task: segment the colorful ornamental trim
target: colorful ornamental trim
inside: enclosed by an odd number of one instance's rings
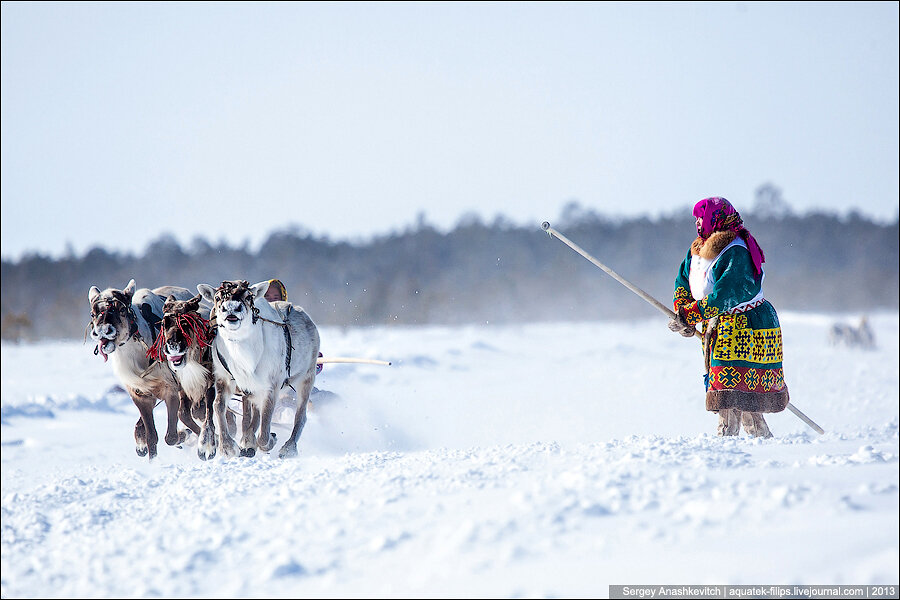
[[[720,318],[716,330],[716,340],[712,358],[719,361],[741,361],[750,362],[762,365],[768,364],[781,363],[783,359],[782,337],[780,328],[754,330],[747,328],[747,315],[740,315],[724,315]]]
[[[705,298],[698,302],[698,308],[702,313],[704,321],[710,319],[719,315],[720,311],[718,307],[709,305]]]
[[[761,298],[761,299],[755,302],[748,303],[744,305],[736,307],[728,311],[728,314],[734,314],[746,312],[762,305],[766,301],[765,298]]]
[[[699,302],[695,301],[681,306],[685,322],[689,325],[695,325],[708,318],[712,318],[713,314],[709,317],[705,317]],[[705,304],[705,299],[704,301],[699,301]],[[711,309],[715,307],[707,307]]]
[[[759,369],[751,367],[715,366],[710,369],[709,381],[711,389],[721,390],[725,389],[759,393],[774,392],[782,392],[785,388],[783,369]]]
[[[680,307],[689,305],[692,301],[691,293],[685,288],[679,285],[675,290],[674,295],[673,302],[676,313]]]
[[[685,304],[681,309],[684,315],[685,322],[689,325],[695,325],[704,319],[703,314],[700,310],[699,302],[694,301],[689,304]]]
[[[695,325],[705,320],[711,319],[722,314],[718,307],[709,305],[705,298],[698,301],[691,301],[680,294],[681,291],[686,291],[680,287],[675,292],[674,304],[676,312],[683,307],[686,322],[690,325]],[[765,302],[764,298],[757,301],[733,308],[725,313],[725,315],[740,314],[761,306]]]

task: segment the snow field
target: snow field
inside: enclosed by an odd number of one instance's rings
[[[296,460],[282,461],[274,455],[201,462],[189,443],[182,450],[163,445],[153,463],[135,456],[131,432],[138,413],[125,395],[112,391],[115,378],[86,344],[64,342],[2,347],[2,597],[141,597],[374,596],[603,597],[609,584],[895,584],[898,579],[898,314],[872,316],[879,348],[869,352],[825,345],[833,315],[784,314],[785,371],[793,402],[827,431],[820,437],[788,411],[767,417],[776,439],[715,438],[715,416],[704,411],[699,347],[669,332],[659,320],[634,323],[539,324],[513,327],[322,329],[323,353],[387,359],[395,366],[327,365],[315,384],[330,393],[316,395]],[[285,440],[290,419],[283,413],[274,429]],[[160,406],[155,416],[162,433],[165,413]]]

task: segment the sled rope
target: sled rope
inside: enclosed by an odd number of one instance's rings
[[[391,362],[387,361],[372,359],[345,357],[328,357],[320,356],[317,360],[317,364],[321,365],[327,363],[347,363],[368,364],[386,366],[392,366]]]

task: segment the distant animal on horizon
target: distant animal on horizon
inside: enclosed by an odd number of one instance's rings
[[[173,373],[163,363],[148,358],[148,351],[156,338],[163,312],[163,303],[167,296],[184,299],[192,297],[188,289],[166,285],[152,290],[145,288],[136,290],[133,278],[123,290],[108,288],[102,291],[95,285],[87,292],[91,308],[90,336],[97,343],[94,352],[110,362],[115,373],[138,409],[140,416],[134,428],[134,435],[137,455],[153,458],[157,455],[158,436],[154,421],[153,412],[158,399],[165,402],[167,410],[167,430],[164,441],[171,446],[181,445],[186,439],[189,432],[177,429],[179,419],[192,431],[199,435],[199,427],[190,415],[188,401],[182,401],[184,395]]]
[[[842,323],[837,323],[832,325],[829,332],[829,341],[832,346],[845,345],[843,346],[867,349],[874,349],[876,346],[874,333],[869,325],[867,317],[863,316],[861,319],[858,327]]]
[[[271,432],[271,424],[277,398],[286,386],[296,390],[296,404],[292,434],[279,451],[280,458],[297,456],[297,441],[307,420],[307,408],[316,373],[320,342],[318,331],[313,321],[303,309],[288,302],[268,302],[264,296],[270,281],[264,281],[251,286],[246,280],[222,281],[217,288],[204,284],[197,285],[198,293],[213,306],[217,331],[212,352],[216,388],[214,406],[219,447],[226,456],[254,456],[257,449],[267,452],[275,446],[275,436]],[[225,427],[226,402],[238,389],[242,392],[244,403],[244,414],[241,439],[237,447]]]

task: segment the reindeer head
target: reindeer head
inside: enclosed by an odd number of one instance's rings
[[[91,321],[89,325],[91,338],[98,343],[94,354],[100,353],[105,361],[108,355],[114,352],[118,346],[124,343],[136,330],[135,316],[131,304],[135,289],[135,282],[132,278],[124,290],[109,288],[102,291],[96,286],[92,286],[89,291],[88,296],[91,307]]]
[[[201,296],[198,295],[186,301],[177,300],[174,296],[170,295],[163,307],[164,312],[160,334],[150,352],[150,356],[158,360],[166,359],[173,370],[177,371],[185,367],[187,361],[201,362],[203,349],[210,344],[211,338],[208,321],[202,317],[199,311]]]
[[[256,299],[262,297],[269,285],[268,281],[261,282],[251,286],[246,280],[223,281],[217,289],[205,284],[199,284],[197,288],[202,297],[213,305],[216,317],[216,326],[230,338],[241,337],[255,325],[258,317],[258,310],[254,304]]]

